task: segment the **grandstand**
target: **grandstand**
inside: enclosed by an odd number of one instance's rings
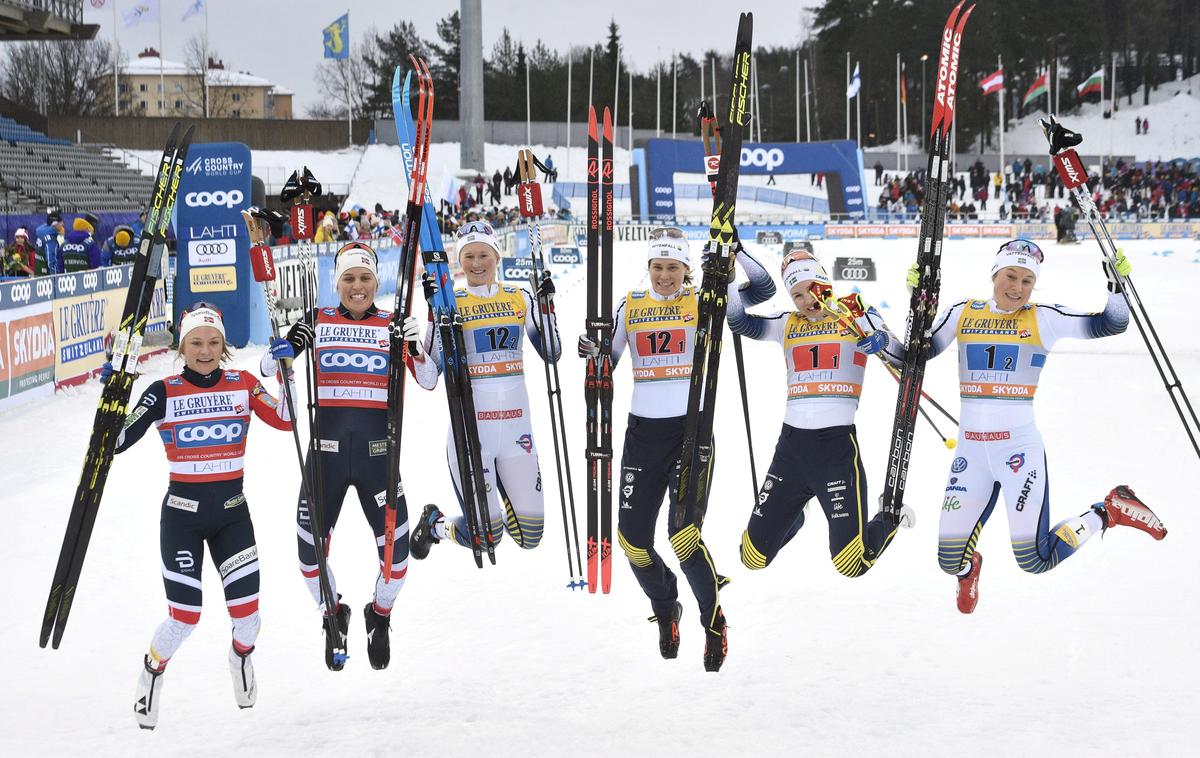
[[[4,192],[10,206],[34,212],[47,206],[56,206],[67,211],[117,212],[137,210],[144,206],[151,191],[152,179],[137,172],[129,170],[96,148],[78,145],[65,140],[53,139],[9,118],[0,116],[0,191]]]

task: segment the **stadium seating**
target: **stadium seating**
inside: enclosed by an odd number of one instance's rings
[[[55,205],[68,212],[82,211],[105,212],[138,210],[144,206],[152,188],[151,178],[126,168],[95,148],[78,145],[66,140],[52,139],[6,117],[0,117],[0,188],[16,208],[28,206],[33,210]]]

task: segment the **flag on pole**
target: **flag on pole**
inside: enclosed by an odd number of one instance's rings
[[[907,78],[906,73],[906,64],[902,63],[901,69],[902,71],[900,83],[901,88],[900,95],[900,101],[902,106],[906,106],[907,102],[907,89],[906,82]]]
[[[188,19],[205,11],[205,0],[192,0],[185,11],[180,21],[185,23]]]
[[[860,79],[859,64],[856,62],[851,81],[847,89],[846,99],[853,99],[858,95],[861,84]]]
[[[1083,83],[1077,85],[1076,90],[1077,98],[1081,98],[1093,92],[1102,94],[1104,70],[1105,69],[1101,68],[1088,77]]]
[[[989,95],[1004,89],[1004,78],[1003,69],[1000,69],[981,80],[980,85],[983,95]]]
[[[1022,103],[1022,107],[1026,107],[1035,99],[1044,94],[1048,94],[1048,70],[1040,75],[1033,83],[1025,94]]]
[[[327,26],[323,31],[324,58],[331,59],[345,59],[349,57],[348,23],[348,12]]]
[[[132,27],[144,22],[151,22],[159,20],[159,0],[141,0],[123,13],[124,26],[127,28]]]

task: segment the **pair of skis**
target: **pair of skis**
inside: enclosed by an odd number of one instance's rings
[[[111,361],[113,372],[103,389],[44,613],[38,645],[58,648],[73,604],[82,567],[132,391],[156,283],[162,270],[166,239],[188,150],[194,133],[194,126],[185,130],[177,122],[171,131],[159,162],[152,196],[147,211],[147,220],[141,236],[121,319],[115,336]]]
[[[670,514],[672,527],[677,530],[690,523],[698,527],[702,524],[708,495],[713,451],[712,441],[720,356],[727,304],[727,287],[736,239],[734,219],[742,144],[742,131],[749,119],[745,93],[749,90],[753,14],[743,13],[740,17],[735,45],[729,109],[715,188],[708,254],[703,266],[703,278],[698,294],[698,312],[687,413],[680,463],[678,493]]]
[[[586,429],[587,438],[586,457],[589,469],[587,528],[587,579],[589,592],[594,594],[599,588],[607,595],[611,590],[612,548],[612,404],[613,392],[612,369],[613,185],[613,129],[610,109],[603,109],[603,133],[599,134],[595,107],[589,105],[588,129],[587,195],[589,204],[587,242],[587,335],[599,349],[598,355],[587,359],[585,374]]]
[[[961,0],[950,13],[941,36],[930,136],[927,172],[927,189],[919,240],[917,261],[919,280],[911,295],[906,338],[905,360],[901,369],[897,402],[889,451],[887,475],[881,499],[881,509],[890,519],[893,527],[899,524],[927,358],[932,340],[932,328],[938,307],[942,245],[949,193],[954,179],[950,169],[951,129],[955,115],[957,74],[963,30],[974,5],[961,12],[965,0]],[[870,562],[878,556],[869,549],[863,557]]]
[[[721,146],[721,132],[719,123],[707,101],[701,101],[697,114],[700,124],[700,130],[705,153],[705,172],[710,184],[710,189],[715,201],[717,190],[717,178],[719,173]],[[752,502],[758,498],[758,484],[746,380],[743,347],[741,335],[733,333],[734,350],[747,439],[752,489]]]
[[[532,150],[523,149],[518,152],[518,205],[521,215],[526,219],[533,270],[529,277],[530,287],[535,296],[538,310],[536,325],[541,343],[547,355],[561,354],[561,344],[551,344],[556,337],[556,330],[550,327],[549,320],[551,305],[548,295],[543,294],[543,283],[551,278],[550,271],[546,267],[541,243],[539,219],[543,213],[541,190],[537,177],[538,162]],[[556,468],[570,580],[567,586],[572,589],[582,588],[586,585],[580,553],[573,487],[566,438],[566,427],[560,380],[557,362],[543,361],[554,445]],[[575,560],[572,564],[571,543],[572,533],[574,537]]]
[[[402,338],[403,321],[411,314],[419,242],[424,212],[434,97],[434,90],[424,61],[410,55],[409,59],[414,71],[418,71],[418,105],[410,166],[406,161],[409,178],[409,193],[402,239],[394,307],[392,311],[388,389],[387,444],[387,477],[384,555],[382,573],[385,583],[391,581],[398,505],[403,490],[399,472],[407,362],[409,358],[409,346]]]
[[[317,568],[319,593],[325,610],[323,622],[328,640],[342,640],[335,616],[339,599],[334,595],[327,562],[328,536],[321,496],[320,435],[313,389],[316,385],[316,344],[310,346],[306,359],[307,417],[310,432],[307,458],[300,438],[297,403],[285,376],[292,367],[281,361],[279,365],[281,395],[292,423],[294,445],[301,473],[303,500],[307,509]],[[302,173],[294,171],[282,189],[280,198],[283,203],[292,202],[291,221],[294,236],[300,241],[302,319],[315,331],[316,293],[315,263],[309,242],[312,238],[314,216],[310,197],[321,195],[321,185],[305,166]],[[280,337],[277,301],[270,285],[276,278],[276,268],[266,234],[268,226],[280,228],[285,218],[277,212],[251,207],[242,212],[250,243],[250,259],[253,278],[262,285],[272,339]],[[330,653],[334,670],[340,670],[348,656],[344,646],[335,646]]]
[[[434,285],[432,312],[441,347],[442,373],[444,378],[464,512],[469,532],[469,540],[476,566],[482,568],[485,551],[490,562],[495,565],[495,553],[474,403],[461,318],[456,309],[453,281],[449,268],[449,259],[443,247],[434,209],[427,186],[422,186],[423,204],[416,209],[410,201],[409,214],[423,213],[423,223],[413,225],[411,238],[405,238],[405,244],[419,243],[425,273]],[[411,109],[410,85],[412,74],[417,73],[418,85],[432,96],[432,79],[423,61],[412,59],[413,70],[405,75],[402,87],[399,67],[394,72],[392,94],[397,133],[406,169],[412,175],[417,162],[417,136],[428,142],[428,126],[421,132],[415,132]],[[432,104],[424,116],[431,118]],[[422,154],[427,162],[427,148]]]

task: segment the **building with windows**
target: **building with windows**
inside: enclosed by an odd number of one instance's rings
[[[264,119],[293,119],[292,92],[267,80],[248,73],[226,69],[222,61],[209,59],[203,76],[198,67],[160,58],[158,51],[148,47],[135,59],[121,66],[118,76],[121,112],[150,117],[165,116]]]

